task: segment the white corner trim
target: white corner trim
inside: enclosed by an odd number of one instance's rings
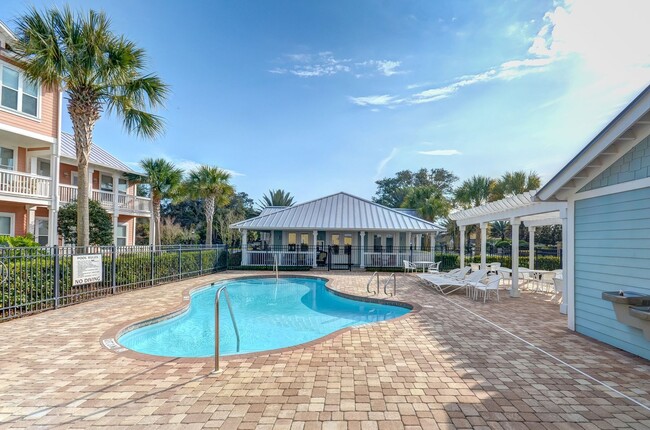
[[[632,190],[650,187],[650,176],[649,178],[645,178],[621,183],[592,190],[577,193],[571,196],[570,200],[581,200],[589,198],[598,197]]]

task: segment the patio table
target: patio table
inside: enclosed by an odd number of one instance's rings
[[[434,263],[433,261],[414,261],[413,264],[418,265],[422,265],[422,270],[423,274],[425,272],[425,268]]]

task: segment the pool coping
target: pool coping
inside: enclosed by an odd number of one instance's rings
[[[117,340],[124,334],[136,329],[181,315],[189,310],[191,295],[203,289],[210,288],[213,284],[235,280],[268,278],[271,276],[263,274],[238,276],[214,281],[207,285],[188,287],[181,292],[181,302],[166,310],[161,311],[122,323],[107,330],[101,335],[99,342],[103,349],[116,353],[120,356],[138,360],[160,362],[167,362],[172,361],[184,363],[210,363],[214,362],[214,356],[202,357],[175,357],[146,354],[132,350],[121,345]],[[338,336],[346,332],[371,325],[389,323],[415,315],[422,310],[421,306],[407,301],[360,296],[340,291],[331,286],[332,279],[323,276],[293,275],[281,275],[280,278],[307,278],[324,280],[326,289],[338,296],[359,301],[396,306],[410,309],[410,312],[393,319],[345,327],[313,340],[288,347],[256,352],[220,356],[220,361],[227,362],[239,359],[253,358],[288,352],[316,345]]]

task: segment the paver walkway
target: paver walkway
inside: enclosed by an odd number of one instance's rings
[[[139,426],[143,428],[299,429],[346,429],[541,428],[650,428],[650,411],[624,396],[650,406],[650,362],[566,330],[563,315],[541,295],[527,294],[516,300],[502,296],[502,302],[475,303],[462,296],[443,297],[422,286],[413,275],[398,277],[398,299],[422,305],[422,310],[401,319],[354,328],[317,344],[288,351],[228,360],[223,375],[211,375],[212,360],[142,360],[108,350],[99,343],[104,333],[135,318],[150,316],[177,305],[185,288],[243,274],[231,272],[128,293],[0,324],[0,427],[49,427],[72,428]],[[331,287],[364,296],[368,273],[329,273],[321,273],[332,280]],[[623,396],[582,374],[577,369],[621,392]],[[563,365],[552,355],[575,367]]]

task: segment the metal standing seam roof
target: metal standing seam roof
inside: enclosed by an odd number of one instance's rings
[[[231,228],[245,228],[261,230],[276,229],[341,230],[363,230],[414,231],[431,232],[444,230],[435,224],[381,205],[340,191],[340,193],[335,194],[286,208],[278,208],[267,213],[263,212],[260,216],[232,224]]]
[[[90,153],[89,162],[92,164],[105,167],[124,172],[137,173],[127,165],[93,142]],[[61,135],[61,156],[76,160],[76,144],[75,146],[73,135],[68,133],[62,132]]]

